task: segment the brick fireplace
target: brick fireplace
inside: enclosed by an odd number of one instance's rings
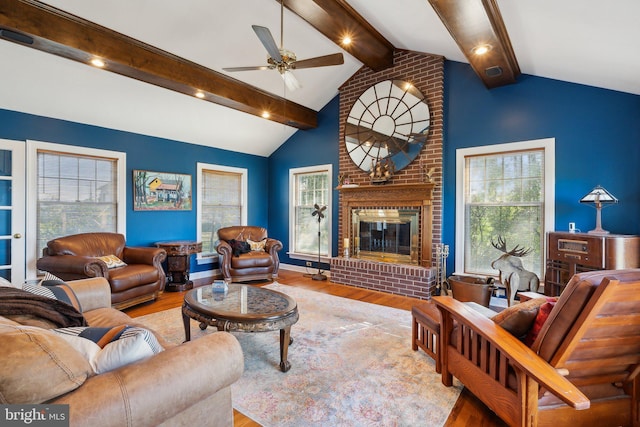
[[[431,267],[434,261],[433,244],[441,242],[442,214],[442,149],[444,74],[444,57],[412,51],[396,50],[394,54],[394,66],[376,73],[365,66],[340,88],[340,139],[339,164],[340,174],[348,176],[350,184],[357,184],[358,188],[340,188],[339,231],[339,253],[343,255],[343,242],[346,237],[353,243],[354,234],[351,223],[352,209],[360,207],[418,208],[420,212],[419,237],[419,259],[409,264],[366,259],[337,257],[331,260],[331,280],[340,283],[424,299],[429,299],[435,288],[435,269]],[[416,159],[403,169],[396,172],[389,183],[372,185],[368,173],[361,170],[354,164],[345,148],[345,123],[352,105],[365,90],[379,82],[388,79],[396,79],[410,82],[425,95],[430,113],[430,127],[426,143]],[[425,180],[425,170],[433,171],[429,179]]]
[[[435,273],[431,267],[432,249],[432,197],[434,185],[430,183],[415,183],[411,184],[368,185],[340,189],[342,228],[345,238],[349,239],[353,254],[350,258],[340,257],[331,259],[331,280],[340,283],[424,299],[428,299],[435,287]],[[387,254],[380,254],[380,259],[376,259],[376,254],[369,254],[366,258],[357,256],[360,242],[358,231],[354,228],[353,214],[364,208],[374,208],[381,211],[410,210],[418,212],[418,224],[415,245],[417,249],[416,260],[407,262],[386,261]]]

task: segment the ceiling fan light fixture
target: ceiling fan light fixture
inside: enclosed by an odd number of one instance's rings
[[[301,88],[302,87],[298,81],[293,74],[289,71],[283,71],[285,72],[281,72],[281,75],[287,88],[289,91],[293,91]]]
[[[267,52],[267,65],[259,66],[237,67],[227,67],[222,70],[229,71],[271,70],[276,69],[282,77],[288,90],[292,91],[302,87],[297,80],[290,72],[290,70],[297,69],[303,69],[328,66],[339,65],[344,64],[344,59],[342,53],[338,53],[310,58],[304,60],[298,61],[296,55],[283,47],[284,43],[283,39],[284,29],[283,19],[284,11],[284,2],[280,1],[281,5],[280,30],[280,46],[277,45],[269,29],[258,25],[252,25],[253,30]]]

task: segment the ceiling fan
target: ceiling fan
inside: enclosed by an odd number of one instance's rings
[[[295,69],[313,68],[327,66],[339,65],[344,63],[344,59],[342,53],[338,53],[301,60],[297,60],[296,55],[283,47],[283,32],[284,0],[281,0],[281,10],[280,47],[278,47],[269,29],[258,25],[251,25],[254,31],[268,53],[267,65],[257,66],[235,67],[223,68],[223,70],[233,72],[240,71],[263,70],[269,70],[276,69],[282,77],[287,88],[292,91],[302,87],[291,71]]]

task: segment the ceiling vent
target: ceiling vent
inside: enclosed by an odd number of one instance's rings
[[[501,67],[497,66],[493,66],[485,69],[485,73],[487,77],[496,77],[501,76],[503,72]]]

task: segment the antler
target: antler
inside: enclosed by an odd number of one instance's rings
[[[491,242],[492,246],[502,252],[516,257],[523,257],[529,254],[532,250],[532,248],[526,249],[517,245],[509,251],[506,250],[506,242],[504,238],[499,235],[497,245],[492,238]]]
[[[498,241],[497,245],[491,238],[491,243],[493,247],[502,252],[507,253],[506,246],[506,241],[499,235],[498,237]]]

